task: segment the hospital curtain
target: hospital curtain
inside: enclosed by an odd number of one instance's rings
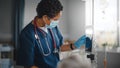
[[[15,47],[14,54],[14,58],[16,55],[16,53],[15,53],[17,49],[17,46],[19,43],[18,44],[19,34],[22,28],[22,24],[24,19],[24,10],[25,0],[14,0],[15,2],[15,8],[14,6],[15,10],[15,15],[14,28],[14,37],[13,35],[14,39],[14,49]]]

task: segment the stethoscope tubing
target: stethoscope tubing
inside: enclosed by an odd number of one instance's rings
[[[44,35],[46,44],[48,48],[49,52],[50,53],[45,53],[41,42],[37,32],[37,27],[38,29],[36,22],[36,17],[33,22],[34,22],[34,29],[35,37],[37,41],[38,47],[42,50],[42,54],[45,56],[47,56],[51,54],[51,50],[49,44],[48,45],[48,40],[47,40],[45,32],[43,30],[39,29],[40,32]],[[55,53],[57,49],[55,39],[53,35],[53,33],[51,29],[49,29],[52,37],[54,48],[55,52],[54,50]]]

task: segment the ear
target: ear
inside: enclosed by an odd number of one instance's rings
[[[44,23],[49,25],[50,24],[50,20],[49,20],[47,15],[44,15],[42,18],[44,22]]]

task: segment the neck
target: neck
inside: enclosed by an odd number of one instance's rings
[[[40,27],[44,27],[45,25],[42,19],[37,17],[38,18],[35,18],[37,26]]]

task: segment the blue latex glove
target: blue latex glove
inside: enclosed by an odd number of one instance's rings
[[[84,43],[85,45],[86,39],[86,35],[84,35],[78,39],[74,44],[74,45],[76,48],[80,48]]]

